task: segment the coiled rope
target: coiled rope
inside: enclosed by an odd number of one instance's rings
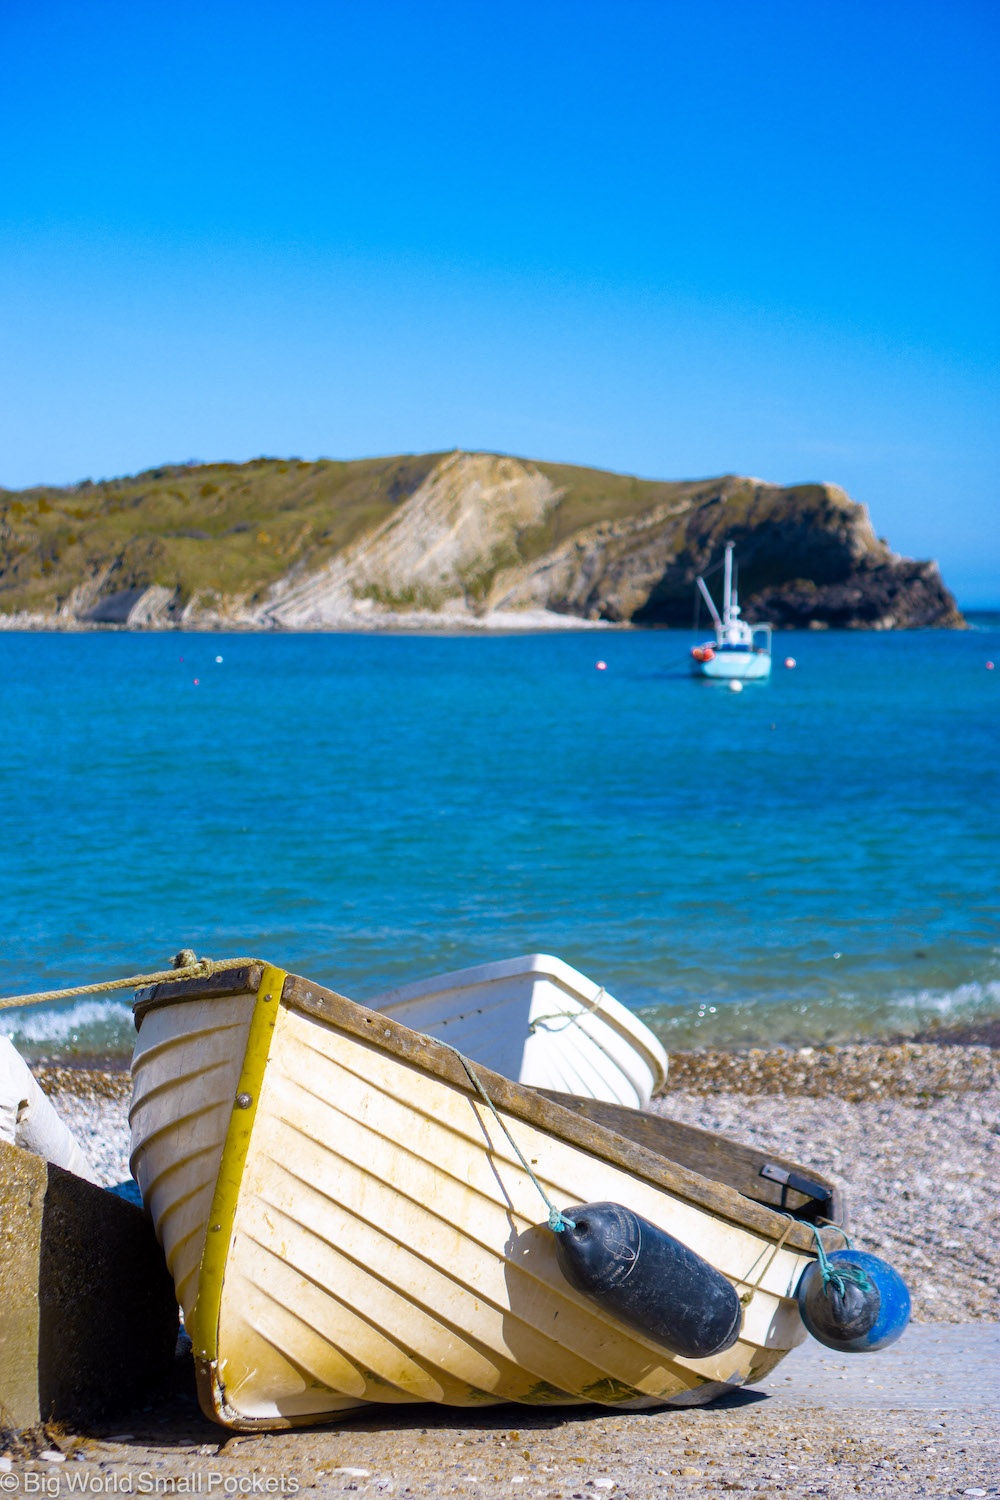
[[[177,957],[186,961],[169,969],[115,980],[96,982],[91,984],[0,998],[0,1010],[33,1005],[92,994],[97,994],[132,988],[136,989],[163,982],[208,977],[214,974],[259,963],[257,959],[242,957],[214,961],[208,958],[197,959],[192,950],[183,950]]]

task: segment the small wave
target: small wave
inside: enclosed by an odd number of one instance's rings
[[[55,1060],[78,1053],[113,1056],[130,1055],[134,1042],[134,1031],[131,1008],[121,1001],[85,999],[67,1006],[8,1012],[0,1023],[0,1033],[8,1038],[21,1052],[30,1057],[46,1056]]]
[[[814,1001],[800,999],[722,1001],[716,1004],[695,1003],[681,1007],[664,1004],[639,1008],[639,1013],[669,1048],[794,1046],[831,1043],[876,1042],[909,1037],[935,1028],[975,1023],[1000,1016],[1000,981],[971,981],[946,991],[923,990],[875,999],[871,996],[849,995]]]

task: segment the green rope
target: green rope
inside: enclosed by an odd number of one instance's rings
[[[606,991],[602,985],[593,998],[584,1008],[574,1011],[564,1011],[547,1014],[537,1017],[528,1025],[528,1034],[533,1035],[538,1027],[544,1022],[562,1019],[566,1019],[571,1023],[577,1023],[586,1016],[596,1011],[606,997]],[[569,1029],[564,1027],[560,1030]]]
[[[817,1258],[823,1283],[824,1292],[828,1292],[830,1286],[843,1299],[846,1295],[848,1283],[855,1285],[863,1292],[871,1290],[873,1286],[870,1278],[862,1267],[853,1265],[835,1266],[830,1262],[822,1242],[819,1227],[813,1223],[811,1227],[817,1248]],[[838,1225],[828,1225],[839,1230],[850,1248],[850,1242],[845,1231]]]
[[[474,1071],[469,1060],[455,1048],[446,1043],[440,1043],[457,1057],[476,1090],[489,1107],[508,1140],[515,1153],[548,1209],[548,1227],[557,1234],[576,1227],[575,1222],[562,1213],[547,1195],[538,1178],[518,1146],[492,1100]]]

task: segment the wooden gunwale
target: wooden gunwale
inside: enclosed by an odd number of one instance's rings
[[[841,1183],[810,1167],[806,1167],[778,1153],[746,1145],[692,1125],[683,1124],[665,1115],[541,1088],[537,1092],[550,1101],[649,1148],[657,1155],[686,1166],[710,1181],[724,1181],[751,1200],[814,1222],[819,1212],[828,1220],[847,1226],[847,1208]],[[825,1202],[761,1176],[760,1167],[766,1163],[806,1177],[829,1194]]]
[[[174,1003],[185,1000],[200,1000],[226,997],[258,989],[263,968],[261,963],[235,969],[223,970],[212,975],[179,981],[165,981],[136,990],[133,999],[134,1022],[137,1032],[145,1014],[165,1003]]]

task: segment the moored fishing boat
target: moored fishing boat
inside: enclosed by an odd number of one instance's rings
[[[467,1407],[511,1400],[535,1405],[598,1402],[627,1409],[698,1402],[768,1373],[804,1335],[795,1289],[815,1260],[812,1227],[775,1210],[780,1205],[808,1219],[841,1207],[824,1179],[708,1137],[654,1117],[588,1100],[560,1103],[466,1061],[453,1049],[308,981],[262,963],[152,985],[136,993],[132,1165],[171,1269],[195,1352],[200,1397],[205,1413],[236,1429],[318,1422],[367,1402],[431,1402]],[[636,1310],[629,1298],[645,1289],[655,1292],[655,1317]],[[656,1123],[667,1125],[668,1156],[657,1147]],[[599,1121],[611,1109],[615,1128]]]
[[[691,669],[694,675],[708,679],[734,681],[762,680],[770,676],[771,668],[771,625],[763,623],[752,626],[741,618],[733,569],[733,543],[726,542],[724,557],[723,607],[721,616],[702,576],[697,577],[697,586],[709,609],[715,628],[715,639],[693,647],[691,653]]]
[[[649,1028],[593,981],[559,959],[542,953],[446,973],[378,994],[365,1003],[413,1029],[440,1038],[495,1071],[528,1085],[643,1108],[666,1081],[668,1057]]]

